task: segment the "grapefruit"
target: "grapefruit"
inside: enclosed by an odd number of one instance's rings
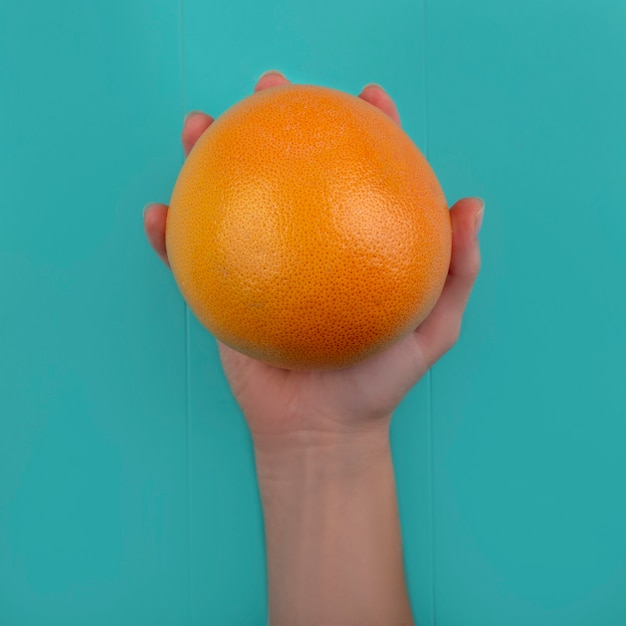
[[[419,326],[439,298],[449,268],[451,249],[451,222],[444,193],[429,163],[407,134],[379,109],[361,99],[335,89],[311,85],[285,85],[265,89],[238,102],[219,117],[199,139],[182,167],[173,191],[166,224],[166,245],[170,264],[179,289],[195,316],[217,339],[240,352],[267,363],[287,369],[333,369],[349,366],[391,345]]]

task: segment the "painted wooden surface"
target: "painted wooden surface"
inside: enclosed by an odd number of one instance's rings
[[[1,626],[264,624],[266,611],[263,530],[249,435],[220,369],[215,342],[187,310],[169,273],[150,251],[142,230],[141,209],[147,201],[167,201],[182,161],[179,137],[184,112],[198,108],[216,116],[250,92],[261,71],[278,68],[294,81],[321,84],[356,93],[368,82],[381,82],[396,100],[407,132],[432,162],[451,204],[464,195],[484,196],[483,270],[471,300],[459,344],[411,392],[395,414],[392,431],[409,586],[418,626],[623,626],[626,622],[626,382],[625,353],[626,187],[626,6],[621,0],[526,2],[439,0],[297,3],[286,1],[130,0],[0,2],[0,575]]]

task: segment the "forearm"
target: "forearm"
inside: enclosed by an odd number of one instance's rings
[[[270,625],[276,626],[413,626],[413,621],[405,582],[395,481],[388,432],[354,436],[348,440],[325,441],[314,445],[296,445],[286,448],[255,442],[256,461],[264,513],[267,553]]]

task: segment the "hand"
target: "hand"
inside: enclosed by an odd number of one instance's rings
[[[291,371],[271,366],[244,355],[218,341],[220,358],[232,391],[249,424],[254,441],[307,443],[367,431],[377,432],[387,430],[393,412],[406,394],[438,359],[455,344],[459,336],[463,314],[480,266],[480,255],[477,235],[482,219],[484,203],[479,198],[466,198],[459,201],[450,209],[453,235],[451,265],[443,291],[434,309],[425,321],[409,335],[384,351],[348,368],[332,371]],[[144,214],[144,227],[150,243],[162,260],[169,266],[165,244],[167,205],[153,204],[148,206]],[[186,155],[214,119],[202,112],[193,112],[186,117],[182,133],[182,144]],[[358,95],[384,112],[400,125],[398,112],[392,99],[382,88],[370,84]],[[276,72],[263,75],[254,88],[255,92],[269,87],[290,83],[285,77]]]

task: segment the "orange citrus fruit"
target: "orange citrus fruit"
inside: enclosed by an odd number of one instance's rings
[[[273,365],[289,369],[330,369],[346,367],[386,348],[416,328],[430,312],[439,297],[449,268],[451,249],[451,223],[445,196],[431,167],[409,136],[384,113],[362,99],[334,89],[311,85],[285,85],[265,89],[242,100],[219,117],[200,137],[182,168],[173,191],[166,224],[166,246],[173,274],[182,294],[195,316],[216,338],[240,352]]]

